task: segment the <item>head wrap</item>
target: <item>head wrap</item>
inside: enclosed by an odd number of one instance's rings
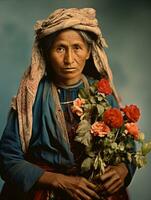
[[[109,78],[110,82],[113,87],[112,80],[112,73],[108,63],[107,57],[104,51],[103,47],[107,46],[105,41],[101,33],[96,16],[96,11],[92,8],[81,8],[83,9],[73,8],[65,9],[58,9],[50,15],[47,19],[39,21],[35,24],[35,28],[36,36],[34,44],[32,50],[32,56],[30,65],[24,74],[21,81],[17,96],[13,98],[12,103],[12,107],[16,110],[18,114],[19,128],[19,132],[21,140],[23,152],[27,150],[30,140],[32,132],[32,125],[33,121],[32,116],[32,109],[35,99],[37,91],[38,85],[40,81],[44,75],[45,71],[45,63],[43,58],[38,47],[38,40],[55,32],[61,30],[68,28],[72,28],[80,30],[87,31],[91,32],[96,35],[97,39],[93,42],[91,51],[93,59],[94,64],[98,72],[105,70]],[[115,96],[117,96],[115,91],[114,89]]]

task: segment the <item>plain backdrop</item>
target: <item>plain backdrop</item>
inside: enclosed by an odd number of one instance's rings
[[[35,24],[36,20],[46,18],[54,9],[65,7],[92,7],[96,9],[103,35],[106,39],[109,47],[106,51],[108,55],[110,65],[113,71],[115,84],[124,104],[129,104],[133,103],[138,105],[141,110],[141,118],[139,124],[140,127],[146,135],[146,139],[151,139],[151,122],[150,118],[151,86],[151,81],[150,77],[151,71],[151,27],[150,23],[151,17],[151,1],[143,0],[60,0],[0,0],[0,134],[1,136],[6,123],[8,111],[10,107],[11,97],[16,94],[20,79],[25,69],[29,65],[32,45],[34,38],[34,34],[33,25]],[[150,187],[151,183],[151,156],[148,156],[148,163],[144,168],[137,171],[128,189],[130,194],[131,200],[151,200],[151,191]],[[0,180],[0,186],[4,183]]]

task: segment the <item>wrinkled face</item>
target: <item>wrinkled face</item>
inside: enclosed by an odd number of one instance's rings
[[[74,30],[68,29],[69,30],[65,30],[58,34],[53,43],[50,50],[49,55],[50,62],[51,66],[52,67],[55,74],[55,80],[58,81],[65,83],[73,84],[77,83],[80,79],[81,78],[81,74],[85,65],[86,60],[89,58],[89,51],[87,43],[86,43],[78,32]]]

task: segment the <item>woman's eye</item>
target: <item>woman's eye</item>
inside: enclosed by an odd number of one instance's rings
[[[78,45],[75,45],[74,48],[76,50],[78,50],[82,48]]]
[[[60,53],[64,52],[65,48],[64,50],[64,47],[59,47],[56,49],[58,53]]]

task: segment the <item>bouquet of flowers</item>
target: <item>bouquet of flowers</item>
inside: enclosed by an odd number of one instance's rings
[[[93,180],[97,174],[102,175],[105,171],[105,167],[109,165],[116,165],[122,162],[133,163],[139,168],[145,165],[146,161],[146,156],[151,150],[151,142],[145,142],[144,134],[139,130],[137,123],[140,116],[140,112],[139,108],[135,105],[127,105],[123,108],[115,107],[112,108],[110,104],[110,98],[112,94],[112,89],[107,79],[103,78],[99,81],[95,82],[90,86],[89,90],[83,89],[80,90],[78,98],[73,102],[72,111],[75,115],[79,116],[79,122],[78,126],[76,130],[76,135],[75,140],[83,145],[86,156],[81,165],[81,169],[83,173],[88,173],[91,180]],[[138,150],[136,150],[136,144],[138,144]]]

